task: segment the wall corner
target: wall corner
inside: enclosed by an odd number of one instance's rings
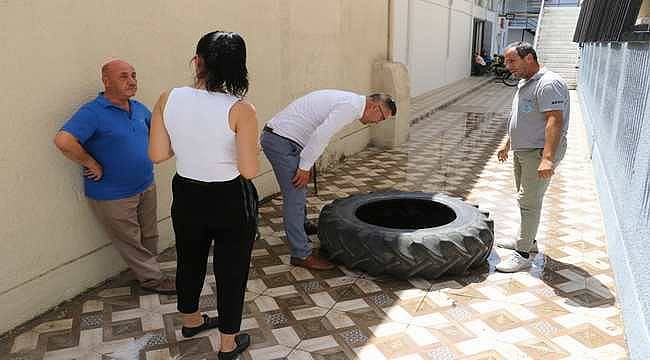
[[[382,92],[389,94],[395,99],[398,109],[397,115],[371,127],[371,144],[383,148],[391,148],[401,145],[407,140],[410,120],[410,84],[407,67],[400,62],[381,61],[374,64],[373,69],[373,91]]]

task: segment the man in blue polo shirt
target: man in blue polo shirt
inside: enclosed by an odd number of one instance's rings
[[[91,208],[105,228],[114,245],[135,275],[143,289],[164,294],[175,294],[175,279],[163,275],[156,259],[158,240],[156,205],[157,198],[152,163],[148,156],[148,137],[151,113],[142,103],[129,99],[135,95],[137,90],[136,72],[130,64],[121,60],[112,60],[102,66],[102,80],[105,90],[92,101],[81,107],[66,123],[56,135],[54,141],[63,154],[83,167],[84,187]]]

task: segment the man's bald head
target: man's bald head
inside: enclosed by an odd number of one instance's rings
[[[112,98],[124,100],[134,96],[137,90],[137,82],[136,73],[134,67],[126,61],[119,59],[112,59],[102,64],[101,69],[102,82],[103,82],[105,89],[105,94],[108,98]]]
[[[129,63],[123,60],[115,58],[113,58],[108,60],[101,65],[101,73],[102,77],[106,76],[109,72],[121,67],[127,66],[133,68]]]

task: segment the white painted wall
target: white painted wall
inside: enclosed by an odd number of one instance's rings
[[[474,1],[466,0],[391,0],[390,60],[405,64],[409,72],[411,84],[411,98],[460,80],[470,75],[471,63],[472,30],[474,17],[493,23],[492,29],[496,29],[496,13],[474,5]],[[490,34],[492,49],[496,43],[496,30]]]
[[[424,0],[412,0],[409,9],[409,47],[407,67],[411,75],[411,96],[416,96],[429,90],[443,86],[446,82],[445,75],[448,56],[447,52],[448,30],[448,16],[449,8]]]
[[[408,24],[409,14],[409,0],[391,0],[389,32],[390,31],[389,57],[391,61],[398,62],[407,65],[408,61],[408,50],[409,28]]]
[[[0,160],[0,262],[0,334],[125,269],[125,265],[87,207],[79,167],[63,157],[52,143],[53,136],[63,123],[84,103],[94,98],[101,87],[98,65],[109,56],[118,56],[130,61],[138,71],[139,85],[138,100],[151,107],[163,90],[191,83],[192,75],[188,62],[201,35],[216,28],[241,32],[246,38],[251,85],[248,99],[257,107],[259,127],[294,98],[314,89],[337,88],[366,93],[374,91],[375,63],[387,59],[388,0],[287,0],[191,1],[159,0],[155,6],[145,1],[0,1],[0,45],[4,55],[0,57],[0,140],[2,147]],[[337,133],[321,159],[326,162],[363,149],[371,139],[370,128],[357,122]],[[158,215],[162,249],[173,243],[170,221],[170,180],[174,172],[174,161],[156,167],[158,190]],[[268,162],[262,155],[260,175],[255,181],[262,197],[278,190]]]
[[[396,0],[391,2],[392,6],[391,33],[391,60],[405,64],[409,72],[411,83],[411,96],[413,97],[459,80],[469,75],[470,67],[470,56],[473,2],[466,0]]]
[[[469,76],[471,71],[471,56],[472,34],[473,20],[471,14],[471,9],[466,9],[470,11],[455,10],[452,8],[451,15],[449,55],[447,59],[445,71],[443,73],[445,85],[458,81]]]

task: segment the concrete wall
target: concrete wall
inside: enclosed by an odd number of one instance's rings
[[[641,5],[638,17],[641,17],[645,18],[650,17],[650,1],[646,0],[643,0]]]
[[[647,359],[650,352],[650,264],[650,248],[647,243],[650,238],[650,79],[647,75],[650,71],[650,43],[610,43],[600,44],[588,43],[582,50],[582,64],[579,76],[579,90],[584,118],[591,141],[593,163],[608,241],[608,254],[616,277],[617,297],[621,304],[626,338],[632,359]]]
[[[642,3],[636,23],[639,24],[650,24],[650,1],[648,0],[644,0]]]
[[[411,83],[411,98],[460,80],[470,75],[473,22],[474,18],[486,20],[492,30],[487,34],[486,45],[491,48],[496,47],[496,13],[479,6],[468,0],[392,0],[390,56],[392,61],[405,64],[408,70]]]
[[[469,76],[471,65],[472,30],[474,17],[494,22],[496,17],[494,13],[474,5],[474,1],[462,0],[392,0],[393,17],[391,23],[391,60],[406,64],[411,80],[411,96],[414,97],[457,81]],[[495,32],[491,36],[494,44]]]
[[[78,0],[42,1],[0,0],[0,41],[3,53],[0,61],[3,95],[0,99],[0,134],[3,150],[0,156],[0,186],[3,190],[0,213],[0,334],[121,271],[125,266],[90,213],[84,196],[79,167],[64,158],[52,144],[52,136],[79,106],[95,97],[101,89],[98,65],[109,56],[118,56],[131,62],[137,70],[140,88],[137,98],[151,107],[162,90],[191,83],[192,74],[188,64],[197,41],[204,32],[221,29],[241,32],[247,41],[251,82],[249,98],[257,107],[260,125],[294,98],[314,89],[339,88],[365,93],[372,90],[374,64],[387,58],[388,0],[243,0],[228,2],[201,0],[186,2],[167,0],[153,2]],[[345,128],[327,149],[324,164],[343,154],[359,151],[371,140],[371,129],[358,123]],[[171,161],[156,168],[159,196],[161,247],[169,246],[172,241],[169,217],[170,179],[175,169]],[[265,159],[257,182],[261,195],[268,195],[278,189]]]

